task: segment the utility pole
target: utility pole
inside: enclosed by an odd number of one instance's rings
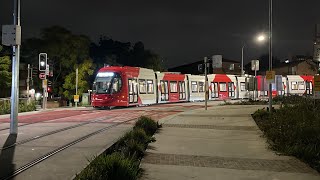
[[[243,68],[244,64],[244,49],[245,45],[243,44],[242,49],[241,53],[242,51],[241,62],[241,76],[245,75],[244,74],[244,66]]]
[[[18,117],[19,97],[19,74],[20,54],[20,44],[15,44],[17,45],[13,45],[12,66],[12,78],[11,99],[11,104],[10,123],[10,134],[18,134]],[[13,25],[21,26],[20,25],[20,0],[14,0],[14,4],[13,9],[14,7],[13,18]]]
[[[78,95],[78,68],[76,68],[76,95]],[[77,107],[77,103],[79,102],[75,102],[75,107]]]
[[[204,61],[205,73],[205,110],[207,110],[207,106],[208,96],[208,88],[207,73],[207,64],[208,60],[207,62],[207,57],[204,57]]]
[[[30,82],[30,64],[28,64],[27,67],[28,67],[28,71],[26,72],[28,72],[27,79],[27,101],[29,104],[30,100],[29,96]]]
[[[269,0],[269,71],[272,71],[272,18],[273,14],[272,11],[272,7],[273,5],[272,0]],[[269,86],[269,112],[273,113],[272,112],[272,84],[270,81]]]

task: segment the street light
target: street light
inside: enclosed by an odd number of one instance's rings
[[[257,41],[259,41],[260,42],[265,40],[265,35],[264,34],[260,34],[259,36],[258,34]]]
[[[244,76],[244,49],[246,46],[247,45],[243,44],[241,50],[241,55],[242,53],[241,58],[241,76]],[[261,34],[256,37],[256,38],[258,42],[264,42],[266,38],[264,37],[267,37],[263,34]]]
[[[273,9],[273,1],[271,0],[269,0],[269,71],[272,71],[272,22],[273,12],[271,11],[273,11],[272,7]],[[269,86],[269,112],[272,112],[272,85],[270,81]]]

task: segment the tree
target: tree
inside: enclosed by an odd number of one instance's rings
[[[103,66],[108,60],[110,63],[110,59],[113,64],[129,65],[128,64],[128,60],[130,55],[131,43],[127,42],[124,43],[119,41],[115,41],[105,36],[101,36],[99,40],[98,44],[92,43],[90,49],[90,56],[94,61],[94,63],[98,65],[98,68],[103,67]]]
[[[93,75],[94,71],[94,65],[92,60],[90,59],[91,60],[86,60],[78,66],[78,93],[80,96],[90,88],[89,86],[89,82],[88,80],[89,76]],[[63,86],[63,90],[64,88],[63,94],[66,98],[70,100],[73,99],[73,95],[75,94],[76,84],[76,70],[77,66],[74,66],[73,71],[68,74],[65,78],[65,80]]]
[[[88,37],[81,35],[77,35],[73,34],[68,30],[62,27],[56,26],[43,29],[41,33],[41,38],[35,38],[29,39],[24,42],[22,51],[23,53],[24,61],[30,61],[37,66],[38,64],[38,55],[40,52],[44,52],[48,54],[48,57],[52,63],[50,68],[53,68],[54,73],[54,77],[50,79],[52,82],[53,93],[63,95],[65,90],[63,87],[65,81],[65,77],[74,71],[74,67],[78,64],[82,63],[89,58],[89,49],[91,41]]]
[[[164,70],[161,58],[158,54],[156,54],[150,50],[146,50],[145,53],[145,59],[146,63],[145,61],[146,66],[144,67],[158,71],[162,71]]]
[[[6,88],[10,87],[11,83],[11,72],[9,71],[10,69],[11,61],[9,56],[4,56],[0,57],[0,87],[2,88]]]

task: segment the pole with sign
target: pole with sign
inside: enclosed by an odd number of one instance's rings
[[[46,109],[47,103],[47,81],[46,77],[49,70],[47,62],[47,54],[45,53],[40,53],[39,56],[39,71],[43,73],[41,73],[39,74],[39,78],[42,79],[43,95],[43,100],[42,105],[43,103],[43,109]]]
[[[74,97],[77,97],[77,101],[76,98],[74,98],[75,106],[76,108],[79,101],[78,88],[78,68],[76,68],[76,95]]]
[[[204,57],[204,61],[205,71],[205,110],[207,110],[207,106],[208,96],[208,89],[207,74],[207,57]]]
[[[257,71],[259,71],[259,60],[252,60],[251,63],[251,67],[252,71],[256,72],[255,73],[254,78],[254,88],[253,99],[255,102],[256,98],[256,97],[258,93],[256,93],[256,85],[257,87],[256,79]]]
[[[320,75],[316,75],[315,77],[314,75],[314,98],[316,99],[320,99]]]

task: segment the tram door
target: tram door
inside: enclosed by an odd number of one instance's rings
[[[129,100],[129,104],[139,103],[138,102],[138,84],[136,79],[128,79],[128,84]]]
[[[228,96],[231,97],[235,97],[235,93],[234,82],[228,82]]]
[[[313,86],[312,82],[308,81],[306,81],[306,94],[308,95],[312,95],[313,94],[313,90],[312,86]]]
[[[212,90],[211,94],[211,98],[218,98],[218,83],[216,82],[211,82],[211,86]]]

